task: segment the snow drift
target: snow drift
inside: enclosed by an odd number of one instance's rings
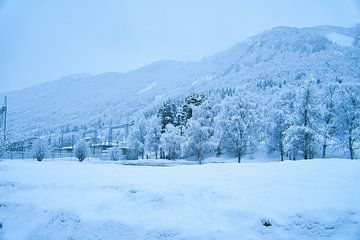
[[[125,166],[113,163],[58,161],[0,161],[0,239],[128,239],[360,239],[360,162],[355,160],[328,159],[324,160],[292,161],[267,163],[221,164],[192,165],[169,167],[153,167]]]

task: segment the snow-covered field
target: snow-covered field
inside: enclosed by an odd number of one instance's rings
[[[327,160],[314,160],[256,163],[231,163],[195,165],[180,165],[169,167],[127,166],[112,163],[63,161],[45,161],[41,162],[13,160],[0,161],[0,239],[194,239],[360,239],[360,161],[353,160],[329,159]]]

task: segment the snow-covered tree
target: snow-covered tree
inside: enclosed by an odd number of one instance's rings
[[[336,105],[336,97],[338,90],[338,84],[328,84],[324,89],[321,94],[321,101],[319,101],[320,119],[318,126],[318,128],[322,142],[322,158],[326,158],[327,154],[328,146],[330,145],[330,141],[334,134],[335,127],[334,123],[334,119],[336,114],[335,103]]]
[[[286,130],[285,135],[285,150],[290,154],[293,159],[295,159],[298,153],[301,153],[304,159],[314,158],[313,157],[315,153],[315,142],[318,137],[317,124],[319,114],[318,103],[319,98],[318,97],[314,81],[308,79],[303,87],[293,89],[296,91],[296,100],[294,103],[294,110],[293,114],[289,115],[290,121],[292,122],[290,127]]]
[[[192,107],[192,117],[187,123],[184,135],[184,142],[182,145],[183,155],[188,156],[194,155],[201,165],[205,152],[211,150],[214,146],[212,139],[214,131],[213,127],[214,123],[215,110],[211,102],[207,100],[200,105]]]
[[[162,133],[160,140],[162,149],[165,151],[168,159],[175,159],[180,156],[181,152],[181,150],[180,146],[183,141],[183,136],[182,138],[180,129],[171,124],[167,124],[169,125],[166,125],[164,133]]]
[[[147,132],[146,131],[146,124],[145,119],[141,118],[134,124],[130,130],[130,133],[128,139],[128,145],[131,150],[136,156],[140,155],[142,159],[144,159],[145,147],[145,137]]]
[[[3,154],[7,151],[9,146],[11,142],[11,135],[8,133],[2,134],[4,133],[0,132],[0,156],[1,158]]]
[[[241,162],[241,158],[246,154],[254,152],[255,143],[257,127],[256,112],[256,106],[249,97],[247,97],[245,93],[241,91],[237,91],[235,95],[225,97],[221,104],[221,109],[219,113],[215,118],[216,126],[215,130],[217,135],[221,140],[222,145],[230,152],[234,153],[237,158],[239,163]]]
[[[337,115],[336,120],[337,132],[339,137],[341,141],[346,147],[349,152],[350,159],[356,158],[356,151],[360,146],[360,84],[343,84],[340,88],[339,94],[337,96]]]
[[[32,145],[32,152],[33,158],[34,158],[38,161],[42,161],[44,158],[46,154],[48,149],[46,148],[48,147],[45,141],[39,139],[35,141],[34,141]]]
[[[81,162],[87,157],[89,151],[89,147],[87,142],[84,140],[80,140],[75,144],[74,149],[74,154],[77,159]]]
[[[185,131],[184,140],[184,144],[182,145],[183,151],[187,155],[195,155],[199,163],[200,164],[201,164],[204,157],[203,155],[205,151],[209,149],[211,145],[210,144],[211,133],[212,131],[211,127],[204,125],[202,119],[190,119],[187,124],[187,127]]]
[[[263,124],[267,126],[266,131],[267,129],[267,144],[270,151],[278,151],[280,154],[280,161],[284,161],[285,149],[284,143],[286,129],[287,131],[290,126],[289,120],[288,118],[294,110],[295,93],[290,89],[286,89],[281,92],[279,97],[273,103],[269,105],[268,109],[267,118],[262,121],[267,121]]]
[[[161,124],[160,119],[156,116],[152,116],[154,117],[149,118],[147,124],[147,132],[145,138],[145,150],[154,153],[156,159],[158,158],[158,154],[160,146],[161,128]]]

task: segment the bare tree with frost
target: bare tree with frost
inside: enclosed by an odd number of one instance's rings
[[[255,147],[257,126],[256,113],[256,105],[244,92],[239,91],[233,96],[227,96],[221,103],[221,109],[215,120],[215,130],[225,148],[236,156],[240,164],[242,158],[246,154],[254,152]]]
[[[183,136],[182,138],[180,129],[171,124],[167,124],[165,128],[164,133],[163,132],[160,139],[162,150],[163,148],[166,153],[166,158],[170,160],[171,159],[175,160],[178,156],[179,158],[181,154],[181,148],[180,146],[183,141]]]
[[[156,159],[158,159],[158,155],[160,146],[160,140],[162,127],[160,119],[156,116],[152,116],[154,117],[149,118],[147,124],[147,129],[145,139],[145,150],[153,153]]]
[[[338,137],[348,150],[350,159],[356,159],[356,152],[360,146],[360,84],[345,84],[341,85],[337,100],[337,115],[336,122]]]

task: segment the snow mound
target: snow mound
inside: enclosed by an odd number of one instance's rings
[[[264,163],[186,165],[170,167],[126,166],[112,163],[60,161],[46,161],[42,162],[9,160],[0,162],[0,239],[166,239],[358,239],[360,232],[360,161],[328,159],[324,160],[291,161]]]

